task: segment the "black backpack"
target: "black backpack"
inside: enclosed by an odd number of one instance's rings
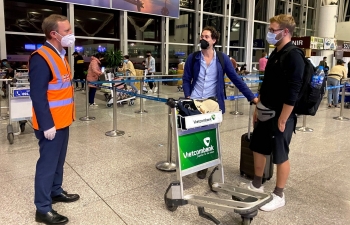
[[[293,45],[285,49],[280,59],[281,66],[285,69],[283,61],[290,51],[294,49],[298,50],[302,56],[304,60],[305,66],[304,70],[302,86],[298,95],[298,98],[293,111],[294,113],[302,115],[309,115],[314,116],[316,113],[325,93],[326,87],[326,79],[324,79],[321,88],[316,88],[312,87],[311,83],[313,75],[316,71],[316,68],[312,64],[305,56],[303,51],[299,48]]]
[[[223,70],[224,72],[225,68],[225,65],[223,55],[223,53],[219,51],[216,51],[216,54],[218,58],[220,63]],[[194,74],[194,69],[195,57],[199,54],[200,54],[201,51],[197,51],[193,53],[191,65],[192,75]],[[226,93],[225,85],[224,86],[224,95],[225,99],[227,98]],[[224,82],[225,84],[225,75],[223,76]],[[225,72],[223,73],[225,74]]]

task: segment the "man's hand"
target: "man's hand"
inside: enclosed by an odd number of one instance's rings
[[[55,137],[56,132],[56,128],[54,127],[53,127],[49,129],[45,131],[44,130],[44,135],[46,139],[51,140],[53,140]]]
[[[257,98],[255,98],[251,101],[255,104],[257,104],[259,101],[259,99]]]
[[[281,119],[281,117],[279,117],[278,122],[278,127],[280,131],[280,132],[284,132],[286,123],[286,121]]]

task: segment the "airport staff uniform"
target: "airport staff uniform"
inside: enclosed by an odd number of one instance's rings
[[[72,82],[72,76],[69,65],[65,57],[65,52],[64,48],[61,53],[47,41],[42,47],[32,54],[29,63],[30,95],[33,105],[33,117],[32,119],[35,135],[38,140],[40,155],[36,165],[35,184],[35,198],[34,202],[38,212],[44,214],[52,210],[52,197],[60,195],[63,191],[62,187],[63,175],[63,166],[65,161],[68,143],[69,133],[69,127],[75,119],[75,111]],[[44,137],[44,131],[56,126],[56,134],[54,140],[49,140]]]

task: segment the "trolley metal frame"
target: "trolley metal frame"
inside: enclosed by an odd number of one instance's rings
[[[30,96],[30,87],[29,81],[28,70],[18,70],[14,72],[15,78],[7,81],[8,95],[8,103],[9,115],[7,129],[7,138],[10,144],[13,144],[14,140],[14,135],[18,135],[25,131],[25,126],[28,121],[31,125],[32,113],[32,102]],[[19,122],[19,131],[14,133],[12,122]]]
[[[169,131],[173,133],[175,140],[176,163],[177,181],[173,181],[168,187],[164,195],[164,199],[166,207],[169,211],[175,211],[180,206],[191,204],[197,206],[199,215],[217,224],[221,223],[212,215],[204,211],[204,207],[216,209],[241,214],[243,225],[249,225],[258,212],[259,208],[272,200],[272,195],[265,193],[261,193],[227,184],[224,183],[224,173],[221,156],[220,140],[219,125],[222,121],[222,112],[216,112],[205,114],[183,117],[177,114],[177,101],[169,98],[167,104],[171,109],[172,127]],[[205,196],[198,196],[193,194],[185,195],[184,194],[182,177],[195,172],[215,166],[208,179],[209,188],[214,192],[221,192],[229,195],[231,199],[222,199]],[[194,155],[196,159],[189,160]]]

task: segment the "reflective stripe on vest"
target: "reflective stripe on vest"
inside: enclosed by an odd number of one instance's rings
[[[50,101],[49,104],[50,108],[52,108],[64,106],[68,105],[73,103],[73,98],[69,98],[67,99],[54,101]]]

